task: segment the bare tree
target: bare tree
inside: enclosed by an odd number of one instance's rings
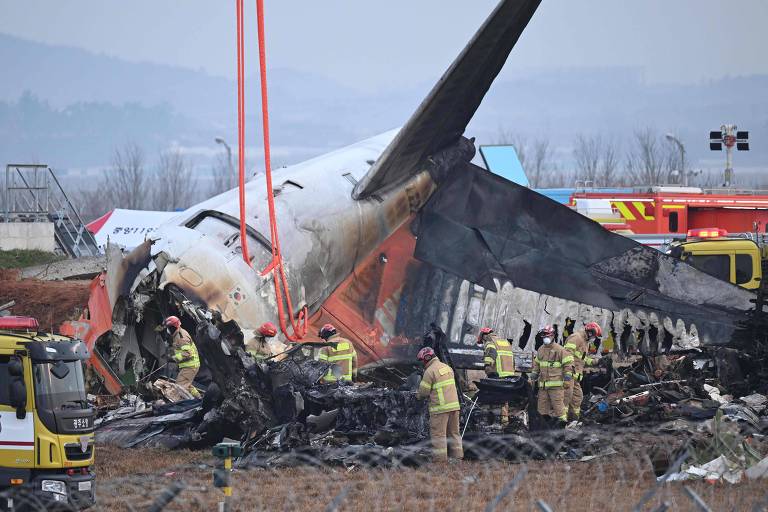
[[[670,154],[670,148],[668,144],[662,143],[658,135],[652,130],[648,128],[635,132],[633,144],[626,156],[627,172],[634,184],[649,185],[656,185],[666,182],[668,173],[673,169],[674,159]]]
[[[613,186],[620,183],[621,178],[616,174],[619,162],[617,146],[613,139],[604,139],[600,136],[590,136],[578,135],[576,141],[573,152],[577,171],[576,179],[583,181],[589,181],[598,186]]]
[[[146,204],[147,193],[146,189],[148,185],[145,172],[143,151],[136,144],[128,143],[122,148],[115,149],[112,159],[112,165],[102,171],[101,176],[89,186],[85,184],[72,196],[80,213],[84,220],[92,220],[116,208],[124,208],[139,209]]]
[[[521,165],[527,176],[531,187],[554,186],[565,186],[566,177],[559,173],[553,160],[554,152],[547,138],[538,138],[530,142],[524,135],[500,128],[494,144],[509,145],[514,147]]]
[[[157,170],[152,190],[152,207],[159,210],[172,211],[190,206],[196,198],[197,186],[197,181],[193,174],[194,167],[177,148],[160,154]]]
[[[85,222],[89,222],[99,217],[115,208],[111,195],[108,190],[101,189],[105,180],[101,179],[95,189],[93,188],[81,188],[77,189],[73,196],[73,203],[76,207],[80,216]]]
[[[219,194],[232,189],[237,185],[237,174],[230,160],[223,154],[219,154],[211,169],[212,180],[209,192],[211,196]]]
[[[602,146],[600,168],[598,182],[607,187],[621,185],[622,177],[617,175],[617,171],[619,163],[619,159],[618,154],[619,150],[614,140],[612,139],[606,141]]]
[[[573,152],[576,166],[578,180],[588,181],[599,185],[598,181],[601,159],[602,141],[600,136],[585,136],[580,134],[577,137]]]
[[[121,149],[116,149],[113,156],[112,167],[103,177],[100,187],[104,193],[110,194],[113,203],[117,208],[140,209],[144,207],[147,201],[147,184],[144,154],[141,148],[135,144],[129,142]]]
[[[537,139],[532,143],[530,157],[528,160],[528,166],[523,168],[526,170],[531,188],[556,185],[555,181],[563,181],[563,177],[556,174],[556,169],[553,163],[553,153],[548,139]]]

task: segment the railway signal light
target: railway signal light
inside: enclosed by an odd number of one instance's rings
[[[733,148],[735,147],[737,151],[747,151],[750,149],[748,140],[749,136],[749,131],[737,131],[737,126],[732,124],[722,125],[720,131],[710,131],[710,150],[715,151],[722,151],[724,145],[726,150],[726,167],[724,173],[724,182],[723,186],[730,187],[733,178],[732,155]]]

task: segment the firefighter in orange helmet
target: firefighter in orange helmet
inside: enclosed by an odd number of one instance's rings
[[[268,342],[269,339],[277,335],[277,328],[272,322],[266,322],[259,327],[256,333],[245,345],[246,351],[253,356],[256,362],[261,362],[273,355],[269,347]]]
[[[565,402],[568,412],[569,419],[575,420],[579,420],[581,412],[581,406],[583,399],[583,391],[581,385],[585,367],[596,365],[600,358],[590,356],[589,349],[591,345],[593,346],[602,336],[602,331],[599,325],[594,322],[590,322],[585,325],[583,329],[572,334],[566,339],[564,347],[573,357],[573,363],[574,369],[573,380],[567,383],[565,389]]]
[[[550,326],[546,326],[539,331],[538,336],[542,341],[542,345],[538,350],[534,359],[533,373],[531,375],[532,380],[538,381],[538,411],[544,418],[554,418],[563,422],[567,421],[567,409],[564,403],[564,385],[573,379],[573,356],[554,340],[554,329]]]
[[[508,378],[516,376],[514,354],[511,346],[506,339],[497,338],[493,330],[489,327],[483,327],[480,330],[477,340],[478,345],[482,346],[484,351],[484,367],[486,375],[491,378]],[[500,416],[500,422],[503,428],[509,424],[509,404],[505,403],[501,405]]]
[[[429,398],[430,434],[434,460],[446,461],[448,456],[459,459],[463,458],[463,450],[461,437],[459,433],[460,409],[458,393],[453,371],[451,367],[441,362],[435,355],[434,350],[430,347],[423,347],[416,356],[425,366],[425,370],[419,386],[417,396],[422,399]]]
[[[328,369],[328,373],[321,379],[321,383],[326,383],[340,381],[352,382],[357,376],[357,355],[353,344],[348,340],[339,336],[336,327],[329,323],[324,325],[320,330],[318,336],[325,341],[333,344],[322,348],[321,347],[318,358],[319,360],[329,362],[332,366]],[[335,366],[338,370],[339,374],[338,378],[334,371]]]

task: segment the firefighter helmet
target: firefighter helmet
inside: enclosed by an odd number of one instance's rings
[[[277,329],[274,324],[270,322],[266,322],[261,325],[258,330],[259,334],[266,337],[274,337],[277,333]]]
[[[485,336],[494,332],[492,328],[488,327],[482,327],[479,332],[478,336],[477,337],[477,345],[481,345]]]
[[[553,338],[555,334],[555,332],[552,326],[548,325],[546,325],[538,331],[538,334],[542,337],[546,337]]]
[[[597,323],[593,322],[590,322],[585,325],[585,330],[588,334],[591,330],[591,332],[594,333],[595,337],[600,338],[602,337],[602,331],[600,327]]]
[[[164,320],[163,325],[166,327],[172,327],[176,329],[180,328],[181,323],[179,318],[176,316],[169,316]]]
[[[435,351],[430,347],[423,347],[416,356],[418,360],[425,364],[429,361],[435,357]]]
[[[336,329],[332,324],[328,323],[324,325],[319,331],[318,336],[323,339],[327,339],[338,333]]]

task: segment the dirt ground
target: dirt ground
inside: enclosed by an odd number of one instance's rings
[[[631,459],[620,454],[586,462],[536,461],[525,464],[513,464],[497,462],[462,462],[432,465],[420,469],[300,468],[238,471],[232,472],[233,510],[279,510],[312,511],[324,510],[336,498],[339,511],[439,510],[483,511],[521,471],[525,472],[517,487],[501,498],[495,510],[538,510],[536,503],[540,498],[556,511],[631,510],[649,490],[657,486],[648,458]],[[186,486],[165,510],[214,510],[222,495],[212,484],[213,459],[209,452],[169,451],[154,449],[123,449],[102,446],[97,453],[98,511],[145,510],[163,490],[176,482]],[[735,485],[698,482],[672,483],[660,486],[643,510],[653,510],[666,501],[674,511],[698,510],[684,490],[684,484],[696,493],[714,510],[749,510],[768,498],[768,484],[764,480],[743,482]]]
[[[40,324],[41,328],[49,332],[57,332],[59,326],[63,321],[78,318],[82,309],[88,302],[90,281],[43,281],[31,279],[19,279],[19,270],[0,270],[0,305],[15,299],[16,304],[11,310],[14,315],[31,316],[37,318]]]

